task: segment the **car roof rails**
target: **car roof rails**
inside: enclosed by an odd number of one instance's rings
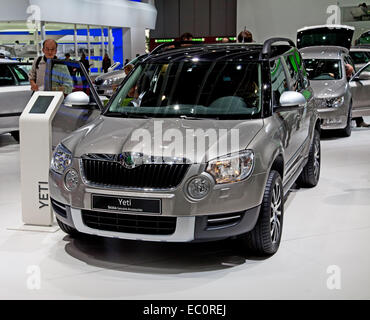
[[[288,38],[270,38],[264,42],[263,47],[261,54],[261,59],[268,59],[272,57],[272,46],[274,43],[281,42],[286,42],[291,46],[296,47],[295,43],[290,39]]]
[[[166,50],[177,49],[181,48],[184,44],[184,47],[188,47],[190,45],[202,46],[204,44],[197,41],[172,41],[174,42],[170,42],[162,44],[158,46],[150,52],[150,55],[155,54],[157,54],[166,51]]]

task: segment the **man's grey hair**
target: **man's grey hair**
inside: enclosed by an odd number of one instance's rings
[[[45,48],[45,46],[46,42],[51,41],[55,43],[56,47],[58,47],[58,43],[53,39],[46,39],[43,43],[43,48]]]

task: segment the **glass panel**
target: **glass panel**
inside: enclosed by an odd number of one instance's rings
[[[257,117],[261,112],[261,69],[259,64],[255,63],[220,61],[211,62],[194,59],[190,61],[175,62],[159,64],[147,64],[139,65],[130,77],[124,84],[111,106],[107,115],[116,116],[131,116],[136,114],[154,117],[178,117],[183,116],[209,118],[235,118],[239,116],[243,118]]]
[[[284,91],[288,91],[289,90],[287,81],[284,69],[280,58],[278,59],[273,61],[272,60],[270,64],[271,80],[272,84],[273,100],[275,106],[278,106],[280,104],[279,99],[280,101],[280,97]]]
[[[94,98],[90,84],[87,78],[81,68],[79,62],[60,61],[54,60],[52,63],[51,76],[50,86],[51,91],[62,91],[64,94],[66,96],[72,92],[81,91],[85,92],[90,98],[90,103],[93,104],[97,102]]]
[[[310,80],[337,80],[342,79],[342,70],[341,61],[336,59],[305,59],[304,62],[307,73]]]
[[[15,85],[15,80],[10,70],[7,65],[3,64],[0,64],[0,86],[10,86]]]

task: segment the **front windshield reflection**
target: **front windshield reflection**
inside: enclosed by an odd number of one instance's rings
[[[259,116],[261,109],[261,69],[259,63],[246,63],[230,61],[199,61],[198,58],[186,61],[150,64],[146,63],[139,65],[128,79],[127,79],[106,113],[107,116],[120,116],[133,117],[137,116],[158,117],[240,118],[255,118]]]

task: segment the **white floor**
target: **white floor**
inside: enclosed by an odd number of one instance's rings
[[[154,299],[158,300],[219,299],[370,299],[370,129],[355,129],[351,138],[324,138],[322,145],[323,160],[321,180],[317,188],[296,190],[290,194],[286,206],[283,240],[278,253],[269,259],[245,258],[238,248],[229,242],[198,244],[161,244],[101,239],[73,240],[60,231],[53,233],[11,231],[6,228],[21,225],[19,166],[19,145],[15,144],[9,135],[0,135],[0,299]]]

